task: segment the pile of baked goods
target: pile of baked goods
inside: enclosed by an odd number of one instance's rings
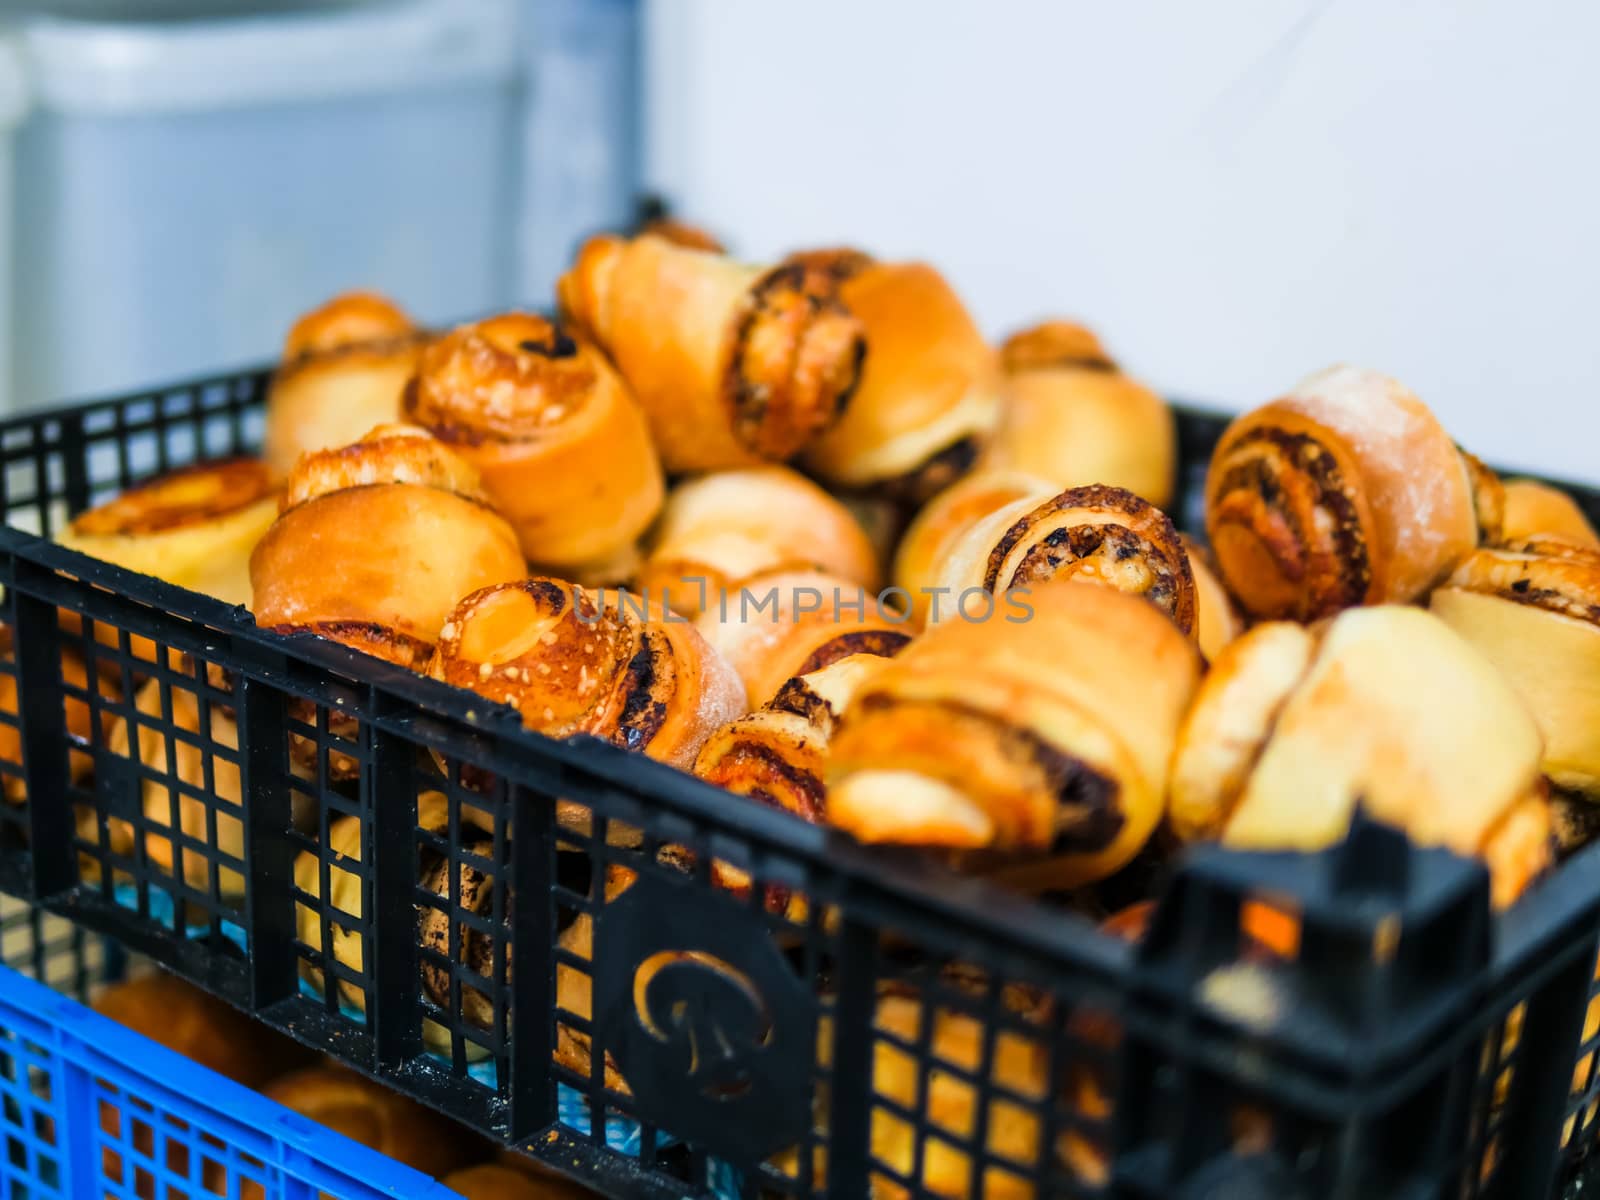
[[[1128,895],[1109,883],[1200,838],[1246,848],[1317,849],[1341,839],[1358,806],[1416,839],[1484,860],[1496,906],[1507,906],[1590,833],[1586,807],[1600,791],[1600,540],[1572,499],[1540,483],[1504,481],[1456,444],[1424,402],[1394,378],[1346,365],[1315,373],[1232,422],[1213,452],[1201,530],[1174,527],[1174,416],[1079,324],[1051,320],[990,346],[950,284],[933,268],[831,247],[748,266],[693,229],[592,238],[560,284],[557,318],[514,312],[442,332],[423,330],[380,296],[346,294],[297,322],[271,388],[263,460],[194,466],[80,516],[62,538],[69,546],[248,607],[263,628],[321,636],[510,706],[537,734],[596,736],[803,819],[1111,917]],[[174,807],[162,787],[146,797],[146,819],[239,852],[240,822]],[[360,881],[306,853],[296,874],[300,889],[359,917]],[[164,746],[112,728],[112,749],[166,770]],[[560,1007],[587,1017],[587,980],[564,968]],[[339,855],[360,859],[360,827],[349,817],[329,831]],[[212,741],[237,745],[229,708],[209,705]],[[419,935],[472,954],[477,934],[451,939],[428,914]],[[557,1055],[587,1077],[587,1040],[572,1034]],[[569,956],[590,953],[586,917],[561,934]],[[807,898],[772,889],[768,906],[802,918]],[[421,822],[447,829],[442,796],[420,798]],[[360,939],[338,930],[334,953],[359,970]],[[716,885],[746,892],[749,876],[717,862]],[[317,914],[301,905],[302,940],[322,946]],[[562,826],[587,833],[588,811],[563,803]],[[296,769],[316,771],[312,748],[290,739]],[[237,772],[205,785],[237,804]],[[464,868],[457,896],[477,895],[485,881]],[[141,712],[162,701],[151,682],[134,699]],[[328,777],[354,776],[357,763],[332,757]],[[179,760],[175,771],[200,787],[200,763]],[[161,838],[146,852],[183,872]],[[608,899],[632,882],[622,870],[604,882]],[[423,884],[445,895],[453,882],[435,870]],[[885,1020],[915,1000],[885,995]]]

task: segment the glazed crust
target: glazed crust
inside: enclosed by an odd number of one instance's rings
[[[1226,584],[1247,611],[1258,617],[1312,620],[1357,604],[1410,601],[1425,592],[1477,543],[1477,526],[1468,466],[1430,412],[1405,387],[1374,372],[1340,366],[1308,378],[1292,393],[1234,421],[1215,450],[1207,482],[1207,530]]]
[[[301,454],[350,443],[376,425],[397,419],[402,390],[414,371],[427,337],[404,312],[380,295],[356,292],[344,294],[297,320],[286,340],[282,362],[269,388],[264,456],[275,478],[285,477]]]
[[[1015,334],[1002,346],[1003,382],[999,421],[981,462],[985,466],[1023,471],[1051,481],[1057,489],[1098,483],[1124,488],[1161,507],[1171,499],[1175,477],[1176,437],[1173,415],[1161,396],[1123,374],[1090,331],[1072,323],[1055,321]]]
[[[874,675],[848,705],[830,748],[828,820],[864,840],[1001,852],[1010,878],[1063,888],[1104,877],[1129,860],[1146,841],[1160,818],[1177,723],[1198,680],[1199,662],[1194,646],[1151,606],[1111,589],[1057,580],[1033,589],[1028,621],[951,622],[934,627]]]
[[[604,349],[633,389],[646,414],[664,466],[673,473],[748,465],[793,457],[838,419],[856,384],[865,347],[860,323],[838,299],[836,282],[825,271],[787,265],[764,270],[648,235],[630,239],[608,236],[591,238],[557,288],[563,313]]]
[[[859,384],[842,418],[809,448],[805,459],[812,469],[836,485],[887,490],[918,504],[968,469],[993,428],[999,411],[999,385],[996,358],[959,298],[937,271],[923,263],[876,263],[853,251],[831,251],[791,257],[842,279],[840,295],[865,326],[869,350]]]
[[[516,528],[524,556],[534,563],[581,571],[615,556],[633,544],[659,511],[663,496],[663,477],[642,410],[598,350],[539,316],[510,314],[452,331],[429,346],[404,394],[404,417],[425,428],[478,471],[489,500]]]
[[[717,592],[736,590],[755,577],[777,571],[816,570],[829,573],[875,592],[879,583],[878,559],[868,536],[846,508],[818,486],[792,470],[777,465],[716,472],[684,481],[673,488],[651,538],[651,546],[637,579],[639,593],[690,617],[698,617],[707,603],[715,607]]]
[[[1507,481],[1504,485],[1504,519],[1501,541],[1514,542],[1543,534],[1558,534],[1600,549],[1600,538],[1582,510],[1570,496],[1556,488],[1536,481],[1523,479]]]

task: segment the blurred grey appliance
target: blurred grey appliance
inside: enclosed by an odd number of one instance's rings
[[[9,271],[0,237],[0,406],[18,408],[134,387],[261,359],[276,351],[295,316],[343,289],[380,289],[427,323],[519,302],[546,303],[557,263],[584,232],[626,219],[636,189],[634,0],[381,0],[280,4],[233,0],[57,1],[51,11],[21,17],[13,24],[10,72],[0,38],[0,172],[5,168],[6,80],[20,63],[24,112],[12,146]],[[0,235],[8,232],[0,174]]]

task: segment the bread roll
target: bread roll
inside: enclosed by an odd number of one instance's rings
[[[275,478],[285,478],[301,454],[347,445],[377,425],[397,421],[402,390],[414,370],[426,337],[402,310],[379,294],[351,291],[298,319],[287,337],[282,361],[269,387],[264,454]]]
[[[659,511],[663,496],[662,475],[643,412],[599,351],[541,317],[516,312],[454,330],[428,346],[404,395],[404,418],[428,430],[479,471],[486,496],[517,531],[524,557],[543,566],[581,571],[605,563],[630,548]]]
[[[1418,608],[1383,606],[1344,612],[1319,635],[1286,623],[1260,624],[1221,652],[1184,721],[1172,767],[1171,825],[1182,837],[1214,836],[1241,848],[1317,850],[1343,838],[1358,801],[1375,819],[1403,828],[1415,841],[1484,857],[1491,868],[1494,901],[1504,907],[1550,864],[1551,832],[1548,802],[1537,786],[1541,739],[1530,713],[1494,667],[1439,619]]]
[[[431,645],[456,601],[476,589],[526,576],[515,531],[487,505],[476,471],[422,429],[384,425],[350,446],[308,455],[297,464],[289,480],[281,514],[255,548],[250,565],[256,620],[266,627],[320,627],[318,632],[332,633],[348,623],[383,628],[385,640],[393,635]]]
[[[879,263],[855,251],[825,251],[793,256],[790,261],[811,271],[827,271],[840,281],[840,298],[864,325],[868,349],[859,384],[842,417],[809,448],[805,459],[811,469],[836,485],[891,494],[919,504],[970,468],[998,419],[999,385],[996,358],[960,299],[936,270],[923,263]]]
[[[726,254],[726,249],[719,239],[704,228],[679,219],[664,215],[652,218],[638,228],[638,235],[651,235],[660,237],[679,247],[718,254]]]
[[[909,640],[908,618],[892,611],[875,596],[851,581],[812,570],[761,575],[746,580],[740,591],[703,613],[696,624],[708,643],[739,675],[750,706],[758,707],[772,699],[788,679],[814,671],[850,654],[891,652]]]
[[[866,841],[992,852],[1009,877],[1025,886],[1072,887],[1107,876],[1131,859],[1154,831],[1163,809],[1168,763],[1180,717],[1197,683],[1200,662],[1192,643],[1150,604],[1109,588],[1057,580],[1032,589],[1030,617],[1025,621],[951,622],[934,627],[871,677],[847,707],[829,747],[827,820]]]
[[[1176,436],[1172,413],[1159,395],[1123,374],[1090,331],[1067,321],[1050,321],[1013,335],[1002,346],[1003,385],[999,422],[982,460],[985,466],[1025,472],[1050,481],[1056,490],[1093,484],[1121,487],[1162,508],[1171,500],[1175,476]]]
[[[1032,475],[1012,470],[980,469],[967,474],[929,499],[918,511],[898,545],[894,563],[894,583],[910,595],[914,622],[919,627],[927,621],[940,567],[953,546],[978,522],[1004,507],[1028,499],[1040,504],[1058,491],[1047,482]],[[947,612],[953,604],[953,597],[940,596],[940,611]]]
[[[1207,530],[1226,585],[1253,617],[1312,620],[1354,605],[1411,601],[1428,590],[1476,545],[1478,533],[1471,473],[1450,438],[1418,398],[1397,382],[1372,371],[1339,366],[1307,378],[1289,395],[1234,420],[1215,447],[1207,483]]]
[[[943,589],[944,605],[937,614],[930,603],[929,622],[975,618],[969,594],[983,592],[1008,608],[1035,586],[1056,579],[1076,579],[1140,596],[1165,614],[1186,635],[1193,635],[1196,619],[1196,593],[1189,558],[1169,517],[1130,492],[1118,488],[1091,486],[1070,489],[1040,502],[1033,496],[1012,502],[977,520],[963,535],[953,540],[933,572],[934,588]]]
[[[632,388],[647,415],[662,462],[672,474],[790,459],[836,420],[856,383],[864,348],[860,322],[838,301],[836,284],[828,272],[792,265],[764,268],[742,264],[718,254],[683,248],[653,234],[627,239],[608,235],[590,239],[557,287],[563,313],[603,348]]]
[[[1600,539],[1584,512],[1567,493],[1538,481],[1522,479],[1507,481],[1504,486],[1504,520],[1501,540],[1511,544],[1543,534],[1556,534],[1600,549]]]
[[[1558,786],[1600,799],[1600,547],[1550,533],[1501,548],[1482,548],[1462,563],[1431,599],[1430,609],[1498,667],[1530,709],[1543,737],[1542,771]]]

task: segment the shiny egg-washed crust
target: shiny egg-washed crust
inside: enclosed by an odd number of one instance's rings
[[[1358,604],[1411,601],[1428,590],[1477,543],[1477,520],[1467,464],[1433,415],[1411,391],[1376,372],[1338,366],[1303,380],[1291,394],[1238,418],[1225,431],[1214,452],[1207,481],[1207,533],[1229,589],[1252,616],[1309,621]]]
[[[257,460],[240,458],[184,467],[133,488],[75,518],[69,527],[72,538],[79,541],[98,538],[149,536],[226,518],[277,494],[264,463]]]
[[[886,493],[917,504],[967,470],[975,461],[999,414],[999,371],[995,355],[957,295],[941,275],[927,264],[862,261],[848,252],[790,256],[790,263],[836,278],[843,303],[861,320],[869,348],[858,386],[844,415],[806,451],[807,466],[836,486]]]
[[[300,317],[291,328],[286,338],[283,351],[283,370],[297,369],[316,357],[404,341],[418,334],[417,327],[402,309],[378,293],[355,291],[342,294]]]
[[[581,572],[604,563],[629,549],[658,513],[665,492],[662,473],[645,417],[623,382],[596,348],[542,317],[514,312],[454,330],[428,346],[404,395],[404,417],[428,430],[477,470],[488,498],[517,531],[525,558],[546,566]]]
[[[1535,480],[1517,479],[1504,482],[1505,507],[1502,541],[1513,542],[1544,534],[1558,534],[1600,549],[1600,537],[1583,511],[1570,495],[1554,487]]]
[[[1096,335],[1086,327],[1074,322],[1058,319],[1044,322],[1010,335],[1001,346],[1001,366],[1009,373],[1045,368],[1076,367],[1107,371],[1117,371],[1117,364],[1104,349]]]
[[[1106,876],[1128,861],[1146,841],[1161,817],[1168,766],[1180,716],[1197,682],[1200,661],[1192,644],[1151,605],[1107,588],[1053,581],[1033,590],[1029,621],[948,622],[932,628],[871,676],[848,706],[830,744],[828,819],[864,840],[1012,854],[1003,874],[1030,880],[1028,886],[1074,886]]]
[[[839,300],[837,283],[826,270],[783,264],[765,269],[741,264],[725,256],[686,249],[655,235],[626,239],[604,234],[587,242],[557,288],[562,312],[604,349],[633,390],[649,420],[662,463],[673,474],[791,458],[837,420],[856,387],[865,350],[861,324]]]
[[[314,452],[302,456],[289,475],[281,505],[286,513],[312,500],[340,491],[383,484],[405,484],[438,489],[481,504],[488,502],[476,470],[423,427],[396,422],[374,427],[357,441],[347,445]]]
[[[686,480],[674,486],[650,537],[650,549],[635,581],[639,593],[694,618],[721,593],[765,573],[813,569],[831,573],[876,593],[880,572],[873,544],[848,509],[813,482],[786,467],[771,465],[716,472]]]
[[[527,727],[555,738],[586,732],[622,747],[686,769],[710,732],[745,709],[745,695],[736,675],[686,622],[642,621],[621,595],[605,597],[557,580],[537,577],[481,590],[463,599],[442,629],[429,672],[433,677],[515,707]]]
[[[1504,486],[1498,475],[1478,458],[1464,450],[1459,450],[1460,455],[1467,472],[1472,492],[1473,511],[1478,530],[1478,543],[1484,545],[1498,544],[1502,539],[1506,513],[1506,494]]]

